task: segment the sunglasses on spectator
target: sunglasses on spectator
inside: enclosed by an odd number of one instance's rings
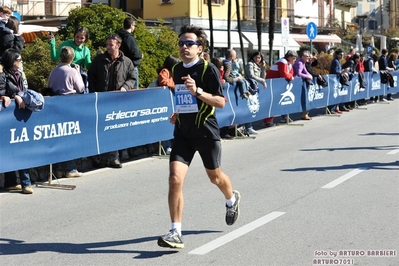
[[[183,47],[185,45],[186,47],[190,47],[194,45],[199,45],[201,44],[195,41],[189,40],[185,41],[179,41],[178,43],[179,47]]]
[[[106,38],[109,39],[117,40],[118,43],[120,43],[120,41],[117,35],[111,34],[113,35],[110,35]]]
[[[18,58],[16,59],[15,60],[15,61],[22,62],[22,58]]]

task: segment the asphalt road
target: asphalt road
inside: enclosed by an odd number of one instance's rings
[[[19,193],[0,193],[0,265],[55,265],[227,265],[275,265],[279,266],[326,265],[350,265],[395,266],[399,264],[399,98],[389,104],[375,104],[367,106],[367,110],[354,110],[339,117],[316,116],[310,121],[296,121],[300,126],[287,125],[264,129],[260,128],[256,139],[239,139],[223,142],[222,164],[224,171],[232,178],[233,187],[241,192],[241,217],[234,226],[227,226],[224,221],[225,209],[223,196],[216,187],[209,182],[198,155],[191,166],[184,186],[185,204],[182,230],[186,248],[182,250],[166,249],[157,246],[156,239],[170,229],[167,201],[168,160],[159,156],[125,163],[122,169],[102,169],[88,172],[80,179],[60,179],[61,184],[77,185],[75,190],[34,187],[34,195],[23,195]]]

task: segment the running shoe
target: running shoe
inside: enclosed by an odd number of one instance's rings
[[[160,247],[174,248],[178,248],[182,249],[184,248],[184,244],[182,240],[182,238],[179,234],[176,229],[171,229],[167,234],[163,236],[158,238],[158,242],[157,242]]]
[[[227,225],[232,225],[238,220],[239,216],[239,205],[241,197],[240,193],[238,191],[234,190],[233,193],[235,196],[236,201],[235,202],[233,206],[229,207],[226,204],[226,221]]]

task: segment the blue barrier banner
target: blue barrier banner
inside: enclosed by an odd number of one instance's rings
[[[34,167],[103,153],[109,151],[146,144],[173,138],[173,126],[169,121],[169,116],[173,113],[172,102],[173,96],[168,89],[151,89],[128,92],[111,92],[64,96],[45,97],[45,106],[41,112],[33,112],[16,108],[14,100],[8,108],[2,108],[0,113],[3,125],[0,129],[2,144],[0,151],[0,172]]]
[[[311,85],[307,85],[307,87],[305,82],[303,85],[303,94],[302,98],[305,103],[305,108],[302,109],[305,110],[309,110],[326,106],[328,105],[329,88],[328,87],[322,87],[317,84],[317,80],[315,77],[313,80],[313,84]],[[328,83],[328,77],[324,76],[324,77]]]
[[[173,112],[172,101],[172,95],[169,89],[155,89],[137,90],[123,93],[117,92],[97,93],[98,100],[97,104],[98,114],[98,127],[96,131],[98,132],[98,154],[115,150],[147,144],[170,139],[173,137],[173,126],[169,121],[170,116]]]
[[[32,112],[26,109],[18,109],[14,100],[8,108],[2,108],[0,113],[2,124],[0,131],[2,142],[0,150],[1,172],[13,170],[24,169],[35,166],[39,166],[51,163],[83,157],[96,153],[95,120],[94,95],[79,95],[77,96],[69,96],[45,97],[45,104],[43,110],[39,112]]]
[[[175,111],[174,95],[167,87],[155,88],[125,92],[108,92],[80,95],[45,97],[45,105],[43,110],[39,112],[18,109],[13,100],[10,106],[6,108],[2,107],[0,113],[1,124],[0,131],[1,140],[0,153],[0,172],[29,168],[99,154],[106,152],[172,139],[174,126],[170,124],[169,117]],[[224,109],[217,109],[216,113],[220,127],[256,121],[267,117],[294,113],[340,103],[353,101],[369,97],[399,92],[398,81],[399,71],[391,72],[394,82],[393,87],[380,83],[380,73],[364,73],[367,86],[361,90],[357,75],[351,80],[349,86],[342,86],[335,75],[325,77],[328,82],[328,87],[322,88],[315,83],[311,86],[298,77],[289,83],[284,79],[272,79],[266,80],[267,88],[259,84],[259,92],[245,99],[240,97],[239,89],[236,84],[232,85],[226,84],[224,91],[226,102]]]
[[[386,84],[381,84],[380,78],[380,74],[378,73],[374,73],[370,72],[368,73],[369,79],[368,85],[370,85],[370,87],[368,87],[369,93],[369,97],[372,97],[376,96],[383,95],[385,90]]]

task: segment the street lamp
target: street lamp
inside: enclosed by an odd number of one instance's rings
[[[362,42],[362,36],[364,25],[364,19],[368,18],[367,17],[367,15],[358,15],[357,17],[359,21],[359,36],[360,40],[359,47],[359,52],[361,55],[362,51],[362,47],[363,49]]]

